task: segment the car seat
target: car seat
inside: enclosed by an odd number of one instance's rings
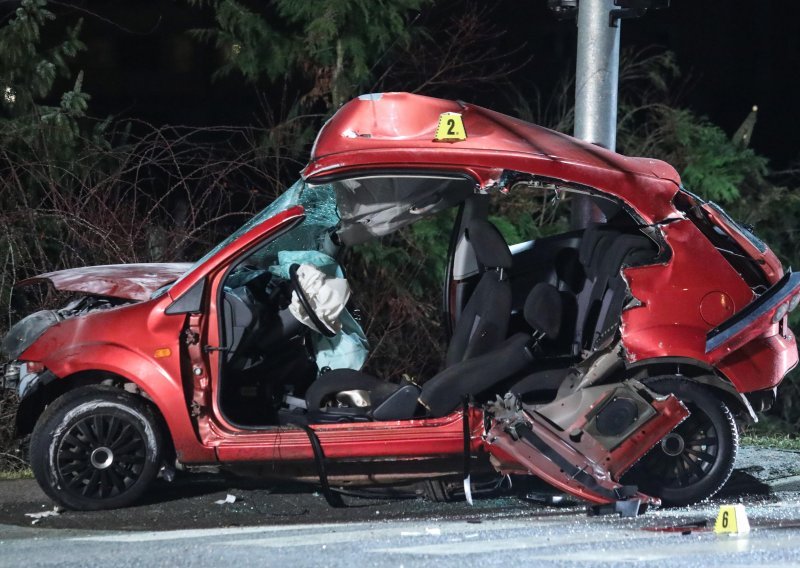
[[[561,296],[555,287],[546,283],[539,283],[530,291],[524,306],[525,319],[534,331],[533,335],[520,332],[505,340],[490,352],[461,361],[446,368],[419,387],[407,381],[398,384],[377,378],[362,372],[345,369],[331,371],[323,375],[309,387],[305,394],[310,420],[320,422],[336,422],[357,419],[391,420],[408,419],[418,415],[441,417],[456,409],[465,396],[478,395],[525,369],[534,359],[532,349],[543,337],[553,338],[559,334],[561,319]],[[331,401],[340,400],[339,395],[355,390],[360,391],[369,399],[369,404],[361,407],[343,406],[326,406]]]
[[[456,323],[448,348],[445,360],[446,367],[491,351],[505,339],[508,331],[512,301],[511,289],[506,275],[512,266],[512,254],[505,240],[497,228],[487,220],[473,220],[467,226],[466,237],[472,248],[482,273],[480,280],[463,309]]]

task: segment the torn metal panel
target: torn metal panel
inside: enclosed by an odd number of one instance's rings
[[[673,395],[659,397],[638,382],[629,381],[576,392],[573,408],[567,412],[558,412],[561,402],[542,408],[524,407],[510,394],[489,407],[490,424],[484,437],[487,449],[501,463],[507,464],[515,462],[528,471],[560,489],[594,503],[604,504],[626,499],[639,499],[643,503],[658,505],[659,500],[618,483],[622,474],[690,414],[685,406]]]

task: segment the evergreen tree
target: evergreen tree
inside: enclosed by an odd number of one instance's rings
[[[328,109],[335,109],[361,89],[371,76],[372,69],[395,44],[407,42],[411,38],[408,23],[408,16],[433,0],[272,0],[249,7],[239,0],[189,0],[190,4],[197,6],[209,5],[213,8],[218,28],[194,31],[194,36],[212,42],[227,53],[227,62],[218,72],[222,74],[238,71],[252,83],[264,79],[270,82],[303,78],[313,80],[313,85],[305,94],[306,101],[324,100]]]
[[[82,72],[75,74],[72,88],[61,94],[59,106],[49,105],[44,102],[52,97],[56,81],[59,77],[71,79],[73,75],[68,62],[86,47],[78,37],[82,21],[67,29],[65,39],[53,47],[41,46],[41,29],[56,18],[46,7],[46,0],[23,0],[8,22],[0,28],[0,145],[6,151],[18,151],[40,159],[60,160],[73,156],[81,135],[78,120],[85,116],[90,95],[82,91]]]

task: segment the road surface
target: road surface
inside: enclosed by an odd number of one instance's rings
[[[629,564],[707,566],[800,565],[800,465],[797,453],[747,449],[743,454],[738,473],[719,499],[701,506],[649,512],[639,518],[587,517],[583,506],[547,506],[513,496],[479,499],[473,508],[464,503],[433,503],[419,499],[388,501],[348,498],[348,509],[331,509],[313,489],[270,487],[205,475],[173,485],[162,484],[147,503],[120,511],[91,513],[64,512],[36,519],[25,514],[53,510],[31,480],[0,482],[0,566],[82,566],[107,564],[117,566],[218,566],[222,565],[301,566],[470,566],[482,564],[588,566]],[[752,531],[742,536],[715,535],[711,529],[721,503],[744,501]],[[234,503],[216,504],[230,494],[237,498]]]

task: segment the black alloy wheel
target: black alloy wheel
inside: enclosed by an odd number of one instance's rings
[[[152,406],[145,400],[119,389],[107,387],[85,387],[68,392],[50,405],[40,418],[33,433],[31,448],[31,462],[35,477],[46,493],[57,502],[70,509],[85,510],[109,509],[129,505],[141,496],[155,478],[160,468],[163,443],[161,429]]]
[[[683,378],[657,377],[646,381],[647,386],[659,394],[672,393],[685,404],[691,414],[649,452],[640,461],[624,478],[624,482],[635,484],[646,494],[660,497],[664,506],[682,506],[698,502],[709,498],[719,491],[728,479],[733,469],[738,447],[738,430],[729,408],[707,387]]]

